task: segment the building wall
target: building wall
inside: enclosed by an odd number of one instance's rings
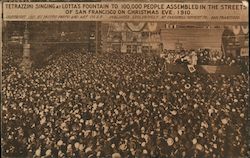
[[[134,23],[133,21],[133,25],[137,26],[143,23],[143,27],[138,27],[142,29],[137,30],[136,28],[132,29],[130,23],[122,22],[103,22],[102,25],[102,50],[105,52],[109,52],[116,51],[114,52],[132,53],[136,53],[155,52],[160,53],[162,49],[162,43],[160,39],[160,31],[158,26],[157,24],[155,29],[150,31],[148,23],[144,22],[140,23],[141,22]]]
[[[220,50],[221,49],[223,28],[210,28],[212,29],[204,28],[177,28],[173,29],[162,29],[161,34],[161,38],[163,42],[163,45],[164,49],[169,49],[174,50],[175,48],[176,43],[182,43],[182,47],[185,49],[192,49],[207,48]]]

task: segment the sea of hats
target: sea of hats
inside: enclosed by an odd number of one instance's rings
[[[3,56],[2,99],[2,154],[7,157],[98,157],[111,157],[115,158],[126,157],[188,157],[243,157],[247,155],[246,110],[249,97],[248,76],[244,74],[227,76],[223,75],[208,75],[195,73],[191,74],[170,73],[162,70],[165,60],[156,56],[141,54],[85,54],[79,50],[63,51],[52,59],[50,63],[39,69],[34,69],[29,75],[22,75],[17,66],[18,56],[8,51]]]

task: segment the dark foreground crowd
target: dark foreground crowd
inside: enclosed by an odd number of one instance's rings
[[[230,76],[220,75],[208,75],[195,73],[191,74],[169,73],[162,69],[164,62],[158,57],[140,54],[105,54],[87,55],[78,50],[70,50],[62,53],[41,69],[36,69],[31,73],[25,76],[14,66],[9,65],[7,69],[3,69],[2,92],[2,155],[6,157],[42,157],[46,158],[95,157],[128,157],[147,158],[151,157],[160,158],[189,158],[193,157],[202,158],[234,158],[247,157],[248,152],[246,127],[248,96],[248,76],[243,74]]]

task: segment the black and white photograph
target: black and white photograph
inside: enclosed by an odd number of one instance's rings
[[[90,20],[7,20],[2,20],[1,88],[1,157],[6,158],[180,158],[246,158],[250,156],[249,97],[249,29],[248,20],[229,20],[229,16],[220,16],[221,20],[166,20],[126,20]],[[229,10],[234,10],[235,14],[248,14],[248,1],[231,0],[189,1],[172,0],[166,1],[156,0],[124,1],[114,0],[108,2],[116,4],[122,3],[128,7],[133,7],[131,1],[140,4],[149,3],[147,7],[160,7],[167,6],[160,3],[166,3],[174,9],[160,12],[166,14],[181,14],[190,17],[194,8],[199,4],[214,3],[213,10],[217,3]],[[8,0],[14,5],[3,5],[3,15],[9,13],[7,9],[22,9],[24,3],[33,2],[72,2],[60,0]],[[90,8],[99,8],[96,3],[100,2],[105,7],[107,0],[93,1],[79,0],[79,5],[88,2]],[[140,14],[140,19],[145,14],[153,14],[157,15],[160,9],[149,10],[142,12],[126,9],[133,14]],[[87,10],[76,10],[75,14],[83,14]],[[100,19],[106,12],[96,13]],[[30,3],[27,7],[39,7]]]

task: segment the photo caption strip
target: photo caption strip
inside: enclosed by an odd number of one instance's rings
[[[3,2],[3,17],[4,21],[171,21],[185,22],[187,21],[208,22],[206,21],[215,22],[248,22],[248,6],[241,3],[134,3],[124,2],[120,3],[102,2],[33,2],[23,3]]]

